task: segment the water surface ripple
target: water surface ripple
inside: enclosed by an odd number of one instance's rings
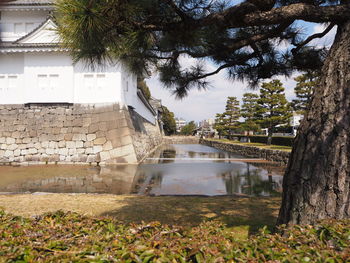
[[[174,145],[165,145],[159,148],[140,165],[124,165],[100,167],[65,165],[58,166],[0,167],[0,192],[5,193],[42,192],[65,193],[98,193],[121,194],[162,195],[228,195],[269,196],[279,195],[282,187],[282,178],[284,167],[276,166],[271,163],[254,160],[248,160],[244,157],[199,144],[178,144]]]

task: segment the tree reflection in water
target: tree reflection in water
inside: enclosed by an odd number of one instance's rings
[[[273,175],[273,169],[270,169],[274,166],[266,166],[267,170],[256,167],[250,163],[246,163],[246,170],[242,172],[243,171],[233,171],[225,173],[221,175],[225,183],[226,191],[228,195],[237,194],[241,194],[251,196],[273,196],[280,195],[281,191],[281,184],[282,180],[274,180]]]
[[[11,167],[0,167],[1,178],[0,183],[0,192],[45,192],[68,193],[100,193],[123,194],[133,193],[151,195],[224,195],[241,194],[253,196],[263,196],[276,195],[281,191],[283,168],[274,166],[270,163],[257,163],[251,164],[238,161],[235,162],[227,158],[243,158],[233,154],[217,150],[213,148],[201,145],[166,145],[157,150],[150,159],[139,165],[123,165],[100,167],[76,166],[55,166]]]
[[[163,177],[163,173],[159,172],[150,176],[144,172],[140,172],[142,173],[138,173],[133,184],[132,190],[131,194],[136,194],[151,195],[154,188],[160,188],[162,184]]]

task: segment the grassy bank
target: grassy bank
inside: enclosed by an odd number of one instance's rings
[[[286,231],[282,234],[270,234],[264,231],[244,241],[237,239],[237,235],[221,223],[216,221],[202,223],[195,227],[186,228],[174,226],[170,227],[159,223],[125,224],[111,217],[88,217],[73,213],[66,213],[59,211],[29,219],[0,212],[0,262],[174,262],[319,262],[349,262],[350,258],[349,240],[350,236],[350,221],[328,221],[314,227],[308,226],[297,226]]]
[[[291,152],[292,148],[292,147],[287,146],[275,145],[269,145],[262,143],[250,143],[235,141],[230,140],[226,139],[206,139],[208,140],[222,142],[234,144],[246,146],[250,146],[255,147],[267,149],[278,150],[284,151]]]
[[[169,196],[156,197],[128,195],[122,195],[66,194],[50,194],[40,195],[26,194],[24,195],[0,195],[0,206],[8,213],[21,216],[29,217],[59,210],[76,212],[84,215],[93,216],[110,216],[124,223],[136,223],[158,221],[163,224],[178,225],[186,227],[198,226],[202,222],[215,220],[225,224],[241,238],[247,238],[249,234],[256,233],[260,227],[266,226],[271,229],[274,226],[280,204],[280,197],[265,198],[229,197],[225,196],[221,197]]]

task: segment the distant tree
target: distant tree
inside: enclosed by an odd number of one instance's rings
[[[215,122],[213,127],[217,130],[219,137],[220,138],[226,133],[225,130],[225,126],[226,122],[225,115],[223,114],[218,114],[220,113],[216,114]]]
[[[277,125],[284,124],[288,123],[292,114],[292,110],[290,105],[285,97],[284,88],[282,84],[279,80],[274,80],[262,84],[260,91],[260,97],[257,102],[257,110],[256,114],[259,123],[263,127],[268,129],[268,139],[267,144],[271,144],[272,136],[274,129]]]
[[[246,119],[245,120],[241,125],[241,127],[246,131],[248,131],[248,137],[250,131],[258,131],[260,127],[259,126],[256,120],[256,113],[258,105],[258,101],[259,97],[257,94],[251,93],[244,93],[242,99],[243,103],[241,107],[241,116]]]
[[[170,136],[168,135],[172,135],[176,133],[176,127],[175,116],[173,112],[169,111],[168,107],[162,106],[163,110],[162,119],[163,124],[163,128],[165,135]]]
[[[145,81],[142,79],[138,79],[137,83],[137,87],[142,91],[145,96],[147,100],[150,100],[151,96],[151,93],[149,88]]]
[[[294,110],[303,114],[305,114],[309,106],[311,99],[312,96],[317,84],[317,82],[319,78],[319,73],[317,72],[308,72],[306,73],[301,75],[293,79],[297,82],[297,83],[294,89],[295,95],[296,93],[297,99],[292,100],[292,106]]]
[[[193,135],[196,128],[196,126],[194,122],[195,121],[192,121],[190,122],[183,127],[182,128],[180,132],[181,135]]]
[[[233,131],[239,127],[239,121],[238,121],[240,117],[240,111],[239,102],[236,97],[228,97],[224,114],[225,122],[225,130],[227,130],[228,134],[231,135],[233,134]]]

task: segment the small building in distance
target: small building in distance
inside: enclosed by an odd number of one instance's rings
[[[176,132],[179,133],[180,133],[181,129],[187,124],[187,121],[181,118],[175,118],[176,126]]]
[[[198,133],[200,136],[209,137],[214,137],[216,132],[215,128],[214,130],[215,119],[211,118],[207,119],[206,119],[199,122]]]

